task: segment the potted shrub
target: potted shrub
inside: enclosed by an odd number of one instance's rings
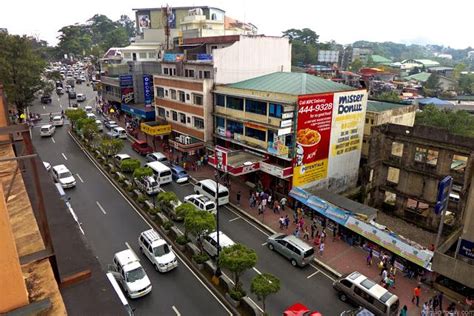
[[[204,263],[208,260],[209,260],[209,256],[205,253],[199,253],[194,255],[193,255],[192,259],[196,264],[198,268],[198,269],[202,270],[203,268]]]
[[[239,286],[239,287],[231,289],[226,295],[230,302],[236,307],[238,307],[240,304],[241,299],[245,296],[246,296],[246,292]]]
[[[165,221],[162,225],[162,226],[166,233],[169,233],[170,230],[173,225],[173,222],[172,222],[168,220],[169,221]]]
[[[143,205],[146,200],[146,197],[143,195],[139,195],[141,196],[138,196],[136,200],[138,204],[139,203],[141,205]]]
[[[178,235],[180,236],[177,236],[176,240],[175,240],[179,249],[182,251],[186,250],[185,249],[185,246],[188,241],[189,241],[187,237],[183,235]]]

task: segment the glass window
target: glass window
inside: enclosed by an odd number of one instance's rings
[[[162,87],[157,87],[157,96],[163,98],[165,94],[164,88]]]
[[[204,129],[204,120],[200,118],[194,117],[193,116],[194,122],[194,127],[200,129]]]
[[[189,101],[190,99],[190,95],[188,92],[186,95],[186,100]]]
[[[169,111],[166,111],[166,117],[169,117]]]
[[[191,122],[191,120],[189,116],[187,118],[187,123],[190,124]]]
[[[157,53],[155,52],[149,52],[148,54],[148,58],[151,59],[155,59],[157,57]]]
[[[204,71],[204,78],[206,79],[210,79],[211,78],[211,74],[210,71]]]
[[[194,70],[190,69],[186,69],[185,72],[185,77],[195,78],[194,77]]]
[[[182,113],[179,113],[180,121],[181,123],[185,124],[186,122],[186,115]]]
[[[222,117],[216,116],[216,126],[219,127],[225,128],[225,119]]]
[[[227,108],[243,111],[243,103],[244,103],[242,98],[227,96]]]
[[[239,122],[231,120],[227,120],[227,130],[229,130],[232,134],[234,133],[243,134],[243,124]]]
[[[283,107],[281,104],[269,103],[269,115],[273,117],[280,118],[282,117],[282,111]]]
[[[131,59],[131,53],[124,53],[124,58],[127,59]]]
[[[225,96],[221,94],[216,94],[215,97],[215,105],[220,106],[226,107],[225,106]]]
[[[177,96],[176,95],[176,90],[172,89],[170,89],[171,97],[171,99],[176,100]]]
[[[185,102],[185,93],[184,91],[178,90],[179,100],[181,102]]]
[[[261,141],[265,141],[266,139],[266,132],[264,131],[259,130],[247,127],[245,129],[245,135],[249,137],[251,137],[257,139]]]
[[[176,121],[178,120],[177,116],[177,112],[176,111],[172,111],[172,118],[175,122]]]
[[[199,94],[193,94],[193,103],[197,105],[203,105],[203,96]]]
[[[245,106],[246,112],[257,113],[255,114],[265,115],[266,117],[267,113],[267,106],[266,102],[259,101],[248,99],[246,99],[245,102]]]
[[[173,71],[173,75],[176,76],[176,68],[173,68],[172,71]]]
[[[167,74],[168,76],[169,72],[168,68],[163,67],[165,68],[163,68],[163,72],[166,76]]]
[[[139,54],[139,58],[142,59],[146,59],[147,57],[147,53],[145,52],[140,52]]]
[[[158,107],[158,116],[163,117],[165,117],[165,109],[161,107]]]

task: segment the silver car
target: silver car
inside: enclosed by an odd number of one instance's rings
[[[293,266],[298,266],[303,267],[312,261],[314,257],[314,250],[312,246],[292,235],[278,233],[268,237],[267,244],[270,250],[278,252],[289,260]]]

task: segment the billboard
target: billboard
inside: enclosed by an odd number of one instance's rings
[[[354,91],[298,96],[298,110],[293,180],[293,186],[300,187],[314,187],[327,188],[335,192],[340,192],[356,184],[362,143],[367,101],[367,90],[356,90]]]
[[[133,80],[133,76],[131,75],[120,75],[120,79],[121,99],[122,103],[129,104],[134,102],[134,95]]]
[[[139,33],[143,33],[143,30],[151,28],[151,24],[150,15],[149,13],[145,13],[143,14],[137,15],[138,27]]]
[[[144,95],[144,102],[146,107],[151,107],[153,102],[154,93],[153,86],[153,77],[154,76],[145,74],[143,75]]]
[[[226,172],[227,170],[227,165],[228,151],[227,149],[220,146],[215,146],[216,168],[216,169]]]

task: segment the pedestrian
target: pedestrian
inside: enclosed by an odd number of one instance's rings
[[[389,275],[390,274],[394,276],[396,275],[396,268],[395,266],[391,266],[389,271]]]
[[[303,208],[299,207],[297,209],[297,213],[298,219],[301,218],[302,218],[302,212],[303,214],[302,209]]]
[[[382,272],[382,279],[381,279],[384,283],[384,281],[387,277],[388,275],[388,271],[385,269],[383,269]]]
[[[424,302],[422,306],[421,315],[424,316],[428,316],[429,309],[429,305],[428,302]]]
[[[337,229],[336,225],[334,225],[333,229],[332,233],[333,231],[333,240],[331,241],[335,242],[337,234]]]
[[[417,308],[419,306],[419,302],[421,291],[421,286],[419,285],[413,289],[413,292],[412,303],[415,303],[416,300],[416,304]]]
[[[237,193],[236,199],[237,197],[237,203],[239,207],[240,205],[241,193],[240,189]]]
[[[254,193],[251,193],[249,199],[249,205],[252,209],[255,205],[255,198],[253,194]]]
[[[432,311],[436,311],[436,310],[438,307],[439,306],[438,295],[435,295],[432,299]]]
[[[273,195],[268,195],[267,204],[269,208],[273,208],[272,205],[273,207],[272,201],[273,203],[272,196]]]
[[[314,224],[314,223],[313,221],[310,227],[311,233],[311,239],[314,239],[314,235],[316,228]]]
[[[267,204],[267,199],[264,197],[261,202],[261,203],[263,210],[264,210]]]
[[[309,242],[309,237],[308,226],[305,226],[303,230],[303,239],[308,240]]]
[[[259,215],[263,214],[263,207],[262,202],[259,202],[258,205],[258,215]]]
[[[437,297],[438,295],[438,300],[440,311],[443,311],[443,303],[444,293],[440,291],[439,290]]]
[[[279,221],[280,226],[280,230],[282,230],[284,228],[285,224],[285,218],[282,216],[280,216]]]
[[[313,240],[313,245],[315,246],[319,246],[320,242],[320,238],[319,233],[318,236],[317,234]]]
[[[319,246],[319,252],[320,256],[323,256],[323,253],[325,248],[325,244],[322,240]]]
[[[284,210],[285,208],[286,202],[287,204],[287,199],[284,197],[282,197],[280,201],[281,209]]]
[[[408,316],[407,310],[408,310],[407,306],[405,304],[401,310],[399,315],[402,316]]]
[[[369,248],[369,250],[368,255],[366,260],[367,264],[367,266],[371,266],[372,264],[373,252],[372,248]]]
[[[299,229],[302,229],[304,225],[304,219],[301,217],[299,220],[297,225],[301,228]]]
[[[300,230],[299,226],[297,226],[293,234],[295,236],[298,238],[299,238],[300,234]]]
[[[298,213],[296,208],[293,212],[293,223],[294,223],[296,224],[298,220]]]
[[[323,228],[321,234],[321,241],[324,242],[325,242],[326,237],[327,235],[325,229],[326,228]]]
[[[287,230],[289,226],[290,220],[288,215],[286,215],[285,218],[285,229]]]

